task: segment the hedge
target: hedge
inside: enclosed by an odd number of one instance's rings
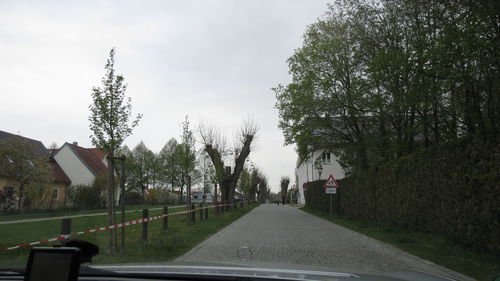
[[[476,251],[500,255],[500,141],[494,137],[489,140],[464,139],[434,147],[384,164],[360,174],[339,181],[338,200],[340,214],[356,218],[373,220],[422,232],[442,234],[450,237],[460,245]],[[309,183],[310,188],[306,192],[306,206],[326,211],[329,207],[329,198],[324,193],[323,182]]]

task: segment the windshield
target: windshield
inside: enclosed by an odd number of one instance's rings
[[[0,205],[0,268],[25,267],[31,247],[61,245],[76,238],[96,244],[100,250],[89,265],[160,264],[174,263],[208,265],[217,264],[378,274],[390,271],[418,271],[465,280],[487,280],[500,272],[499,188],[500,154],[499,29],[498,6],[494,0],[448,4],[441,1],[347,1],[299,0],[213,1],[90,1],[80,2],[0,1]]]

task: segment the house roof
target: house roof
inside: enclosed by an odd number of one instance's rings
[[[58,183],[62,183],[66,185],[70,185],[71,183],[71,181],[64,172],[61,168],[56,161],[51,161],[50,164],[52,169],[52,173],[54,181],[54,182]]]
[[[84,148],[79,146],[75,144],[65,143],[65,145],[68,145],[77,156],[95,175],[99,175],[107,172],[108,170],[107,166],[102,161],[106,154],[102,151],[96,148]]]
[[[22,139],[26,141],[32,145],[34,149],[34,155],[32,156],[36,157],[49,158],[50,154],[49,152],[43,144],[43,143],[37,140],[32,139],[28,138],[18,135],[13,134],[3,131],[0,130],[0,142],[6,141],[12,138],[17,137]]]
[[[88,148],[88,150],[90,150],[100,161],[104,160],[105,156],[106,158],[106,153],[103,151],[99,149],[95,148]]]

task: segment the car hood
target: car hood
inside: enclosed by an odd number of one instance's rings
[[[251,278],[257,278],[283,280],[316,280],[320,281],[325,280],[357,280],[362,281],[366,280],[383,281],[445,281],[456,280],[445,276],[439,276],[422,272],[414,271],[392,271],[375,274],[355,273],[337,272],[325,267],[313,266],[283,265],[272,265],[268,264],[256,266],[254,265],[233,265],[213,263],[171,263],[167,264],[132,264],[116,265],[94,266],[91,268],[114,271],[118,273],[147,274],[154,274],[176,276],[209,276]]]

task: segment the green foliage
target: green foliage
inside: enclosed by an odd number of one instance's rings
[[[137,126],[142,115],[138,114],[135,119],[129,125],[129,119],[132,113],[131,98],[126,99],[125,94],[127,87],[124,83],[124,76],[115,74],[114,64],[115,48],[110,51],[110,56],[105,66],[106,73],[102,80],[102,88],[96,86],[92,90],[92,103],[89,107],[90,111],[89,122],[90,120],[90,128],[93,133],[90,137],[94,145],[102,149],[112,156],[116,149],[120,147],[126,137],[132,133],[132,129]]]
[[[157,174],[157,165],[156,156],[142,141],[136,145],[132,151],[130,165],[128,166],[129,190],[135,190],[139,192],[144,196],[146,190],[149,186],[154,184],[156,180],[155,177]]]
[[[174,204],[178,202],[179,198],[180,197],[176,194],[172,192],[165,190],[161,190],[161,191],[158,196],[158,203],[163,204]]]
[[[95,179],[92,185],[84,185],[72,186],[69,191],[69,197],[73,203],[74,208],[79,209],[98,209],[106,207],[106,189],[107,182],[106,175],[101,175]]]
[[[36,154],[35,149],[28,141],[23,138],[16,136],[0,143],[0,176],[17,182],[17,186],[16,190],[17,194],[20,198],[18,204],[18,209],[21,209],[21,207],[25,198],[26,189],[30,185],[37,189],[45,183],[51,182],[52,178],[50,168],[48,165],[48,159]]]
[[[174,191],[174,188],[180,186],[181,182],[182,174],[178,159],[178,144],[176,138],[171,138],[164,146],[161,150],[158,156],[160,165],[160,181],[163,187],[170,186],[171,190]]]
[[[289,182],[290,184],[290,178],[286,176],[285,176],[280,179],[281,197],[282,202],[285,203],[287,198],[288,192]]]
[[[411,0],[374,2],[341,0],[332,5],[327,16],[308,26],[303,43],[288,60],[292,83],[275,87],[280,124],[287,144],[296,144],[300,156],[305,159],[312,148],[327,148],[340,157],[340,162],[348,172],[355,173],[428,147],[466,136],[486,135],[490,132],[500,132],[500,70],[498,59],[500,54],[499,35],[498,1],[456,1],[448,3],[434,0],[424,2]]]
[[[143,202],[143,198],[141,194],[135,191],[127,191],[126,194],[126,205],[130,205],[130,204],[134,205],[136,204],[140,204]]]
[[[352,217],[382,222],[422,232],[441,234],[451,238],[463,247],[496,255],[500,254],[500,244],[498,240],[500,234],[500,177],[498,172],[500,168],[500,145],[498,137],[492,136],[486,139],[476,138],[469,138],[438,146],[389,162],[379,167],[373,168],[361,174],[338,181],[341,187],[338,191],[340,213]],[[328,210],[329,202],[322,187],[323,182],[312,182],[306,193],[306,205],[324,211]]]
[[[186,116],[185,120],[182,124],[183,130],[181,137],[182,141],[177,147],[177,157],[179,165],[183,175],[189,175],[195,169],[196,163],[196,159],[195,138],[189,126],[188,116]]]

